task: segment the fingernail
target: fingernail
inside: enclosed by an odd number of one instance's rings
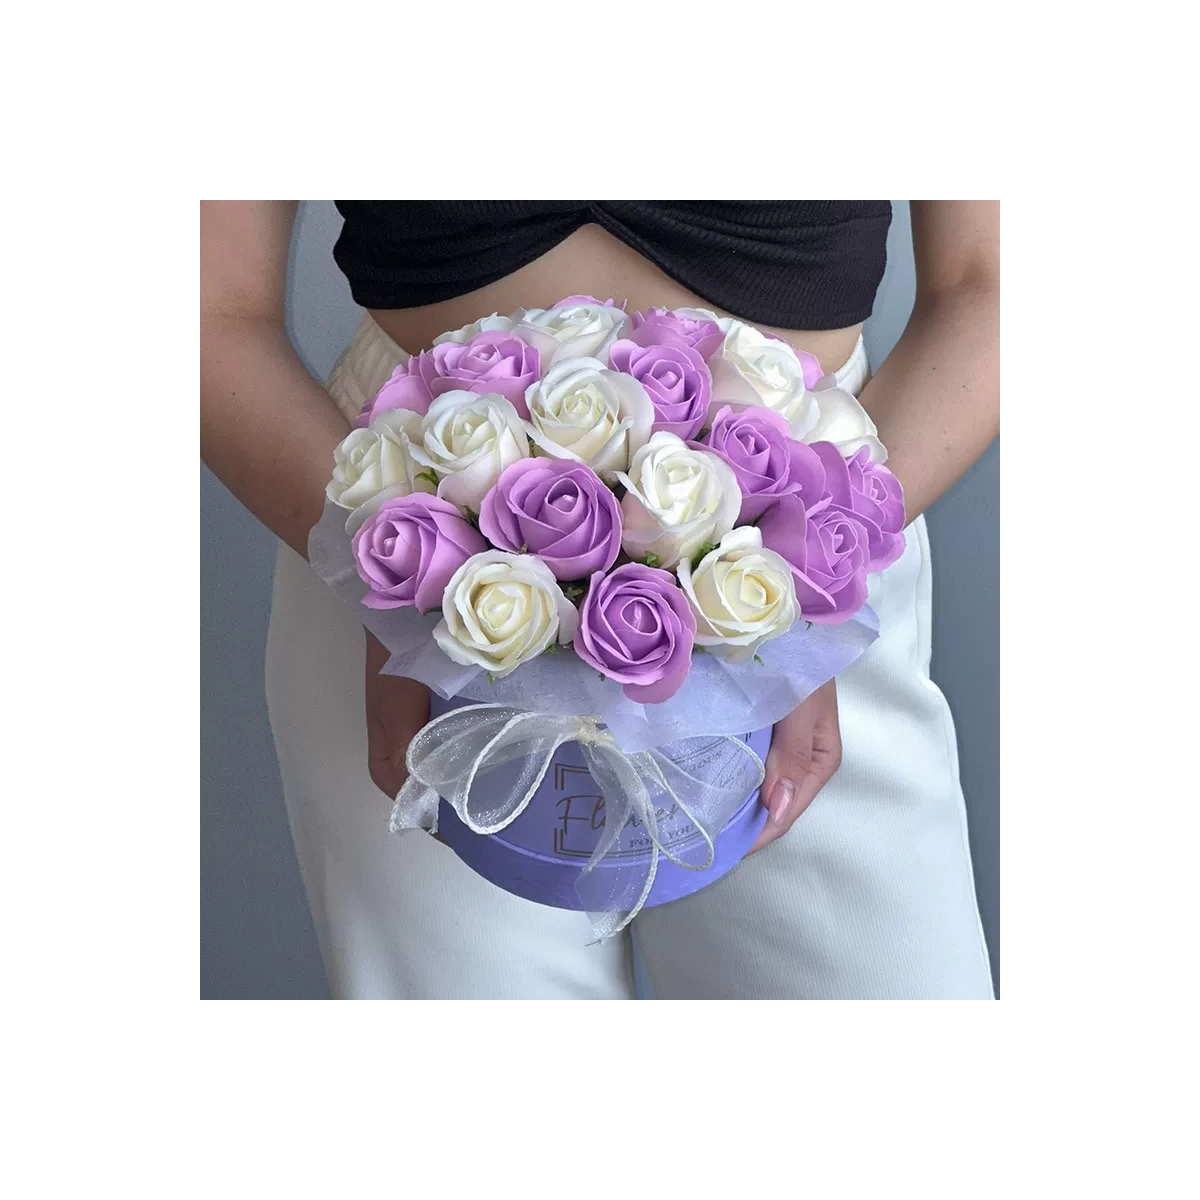
[[[777,825],[782,824],[785,815],[793,801],[795,793],[795,786],[790,780],[781,778],[775,783],[768,801],[768,807],[771,812],[773,823]]]

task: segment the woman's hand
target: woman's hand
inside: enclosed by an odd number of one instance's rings
[[[754,853],[787,832],[837,770],[841,762],[841,747],[835,681],[831,680],[813,693],[774,727],[761,794],[771,816],[749,853]]]
[[[374,636],[367,632],[365,693],[368,742],[368,766],[372,781],[393,801],[407,776],[405,759],[409,744],[414,736],[428,721],[430,708],[429,691],[424,685],[404,677],[379,674],[389,657],[388,652]]]

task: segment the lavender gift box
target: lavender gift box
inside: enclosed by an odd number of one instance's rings
[[[567,742],[556,750],[551,767],[525,810],[501,832],[482,836],[467,827],[443,798],[438,807],[438,834],[470,868],[504,890],[535,902],[566,909],[584,908],[574,886],[604,831],[605,803],[585,764],[581,747]],[[707,868],[692,871],[661,854],[646,906],[657,906],[694,893],[728,873],[746,854],[769,817],[755,789],[714,840],[714,859]],[[650,841],[634,818],[623,829],[618,845],[594,868],[595,873],[611,872],[650,861]],[[682,814],[663,807],[656,810],[659,842],[678,857],[686,858],[692,843],[700,847],[701,836]],[[514,763],[489,771],[488,788],[509,789],[520,770]],[[771,737],[770,728],[739,736],[764,761]],[[466,699],[444,699],[432,696],[431,718],[472,703]]]

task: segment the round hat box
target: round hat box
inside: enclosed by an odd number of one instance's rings
[[[574,886],[604,829],[604,800],[586,767],[580,745],[568,742],[559,748],[538,790],[519,817],[497,834],[479,835],[467,828],[444,798],[439,805],[438,834],[470,868],[504,890],[539,903],[567,909],[583,908]],[[660,855],[647,907],[660,905],[701,890],[731,870],[746,854],[769,817],[756,788],[715,839],[713,863],[704,870],[687,869]],[[660,843],[680,853],[701,848],[703,839],[683,816],[661,808],[656,813]],[[650,840],[631,822],[623,832],[619,843],[595,869],[598,873],[615,870],[624,863],[649,862]],[[769,728],[740,736],[765,761],[772,733]],[[488,784],[501,788],[517,774],[515,763],[489,771]],[[432,696],[431,718],[475,701],[445,700]]]

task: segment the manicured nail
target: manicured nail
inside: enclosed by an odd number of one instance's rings
[[[768,807],[771,811],[773,823],[777,825],[782,824],[785,815],[792,803],[795,795],[795,786],[790,780],[781,778],[777,781],[772,790],[768,803]]]

